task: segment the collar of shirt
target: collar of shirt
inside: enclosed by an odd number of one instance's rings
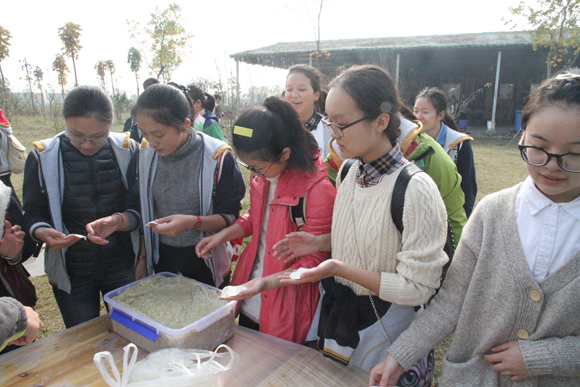
[[[358,158],[360,162],[356,177],[357,184],[361,187],[368,187],[373,186],[379,183],[384,175],[389,175],[395,171],[400,167],[407,165],[409,163],[403,156],[398,143],[387,153],[370,163],[364,164],[361,158]]]
[[[570,202],[562,203],[555,203],[538,190],[530,176],[528,176],[522,185],[520,191],[523,196],[522,197],[532,217],[545,208],[552,205],[559,206],[572,216],[578,220],[580,220],[580,197],[577,198]]]
[[[447,126],[442,122],[441,123],[441,127],[439,132],[435,140],[438,143],[443,147],[445,147],[446,135],[447,130]]]
[[[311,131],[316,130],[319,123],[322,117],[315,111],[313,115],[308,122],[307,122],[303,125],[305,126],[307,130]]]

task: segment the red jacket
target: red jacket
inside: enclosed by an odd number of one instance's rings
[[[307,194],[305,214],[306,220],[303,231],[316,235],[330,233],[331,229],[333,207],[336,194],[335,189],[327,177],[327,168],[319,157],[315,163],[316,171],[311,173],[305,173],[301,170],[284,170],[280,176],[273,200],[270,205],[263,273],[263,277],[291,268],[310,268],[315,267],[329,257],[329,253],[318,252],[287,263],[273,256],[273,245],[291,232],[297,231],[297,227],[290,218],[290,206],[298,204],[299,199]],[[260,331],[290,341],[303,344],[313,319],[319,298],[319,282],[287,287],[261,292]],[[252,239],[243,252],[236,267],[231,285],[239,285],[249,281],[259,244],[267,195],[270,183],[266,178],[255,176],[250,185],[250,209],[236,221],[243,228],[245,237],[252,234]]]

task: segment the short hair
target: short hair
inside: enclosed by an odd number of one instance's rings
[[[155,84],[159,84],[160,82],[158,79],[154,78],[150,77],[152,78],[148,78],[143,82],[143,86],[144,90],[151,86]]]
[[[93,117],[102,122],[108,123],[112,123],[114,114],[112,101],[103,90],[95,86],[77,86],[68,92],[64,100],[63,107],[63,117],[66,119],[76,117],[82,117],[91,118]]]

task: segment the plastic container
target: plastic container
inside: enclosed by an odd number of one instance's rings
[[[212,350],[232,337],[235,329],[235,309],[236,301],[231,301],[217,310],[205,316],[191,324],[181,329],[171,329],[145,317],[125,306],[121,305],[112,299],[126,290],[138,284],[140,280],[107,293],[104,297],[104,301],[108,303],[112,325],[114,331],[136,345],[150,352],[166,348],[186,348]],[[161,272],[153,276],[162,275],[166,277],[177,277],[174,273]],[[190,280],[209,288],[219,293],[219,289],[196,281]]]
[[[516,110],[515,113],[515,131],[518,132],[522,127],[522,117],[523,111],[521,110]]]

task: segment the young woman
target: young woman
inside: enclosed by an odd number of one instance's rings
[[[290,68],[286,81],[285,98],[295,109],[303,126],[312,133],[316,140],[321,151],[323,160],[329,153],[328,145],[330,140],[330,136],[329,132],[325,130],[321,120],[324,116],[325,109],[324,102],[326,95],[326,90],[323,89],[324,83],[324,75],[314,67],[305,65],[295,65]]]
[[[318,346],[327,356],[368,371],[385,355],[389,345],[416,317],[416,307],[426,303],[438,287],[442,268],[448,259],[442,249],[446,234],[446,216],[444,204],[432,179],[425,173],[416,173],[409,182],[404,201],[403,220],[404,230],[401,236],[391,217],[390,205],[396,180],[408,163],[401,153],[396,141],[399,136],[399,101],[394,83],[389,75],[380,67],[367,65],[351,67],[332,82],[326,103],[328,118],[323,121],[330,131],[344,157],[358,159],[343,180],[338,182],[338,191],[332,224],[331,245],[333,258],[301,274],[300,279],[292,279],[287,272],[279,279],[284,285],[322,281],[325,293],[321,303],[320,319],[317,326]]]
[[[143,225],[144,247],[137,266],[137,277],[141,278],[151,273],[166,271],[182,274],[208,284],[218,286],[229,281],[230,257],[223,245],[216,246],[209,261],[196,257],[195,246],[204,236],[218,231],[231,224],[238,217],[245,191],[243,179],[228,146],[223,142],[191,129],[191,106],[186,93],[175,87],[161,84],[151,86],[141,94],[132,112],[146,140],[130,162],[129,169],[129,202],[124,213],[101,219],[88,225],[89,238],[96,243],[106,243],[104,238],[112,232],[120,230],[131,230]]]
[[[529,175],[523,183],[488,196],[479,203],[468,223],[441,291],[425,312],[390,348],[388,357],[373,369],[369,385],[392,386],[398,375],[425,352],[454,332],[444,363],[440,383],[446,386],[571,386],[580,384],[580,326],[577,321],[580,310],[580,169],[580,71],[575,69],[544,82],[532,95],[523,112],[522,127],[525,131],[519,147]]]
[[[418,94],[415,101],[414,112],[415,116],[420,120],[423,125],[423,131],[436,140],[445,150],[457,166],[458,173],[462,176],[461,187],[465,196],[464,208],[468,218],[473,209],[477,193],[476,173],[472,148],[470,142],[473,138],[463,133],[457,132],[458,128],[453,119],[448,112],[448,103],[447,98],[442,90],[435,88],[425,90]]]
[[[213,96],[204,92],[198,87],[192,84],[187,87],[188,91],[187,92],[193,103],[193,117],[192,117],[194,129],[204,133],[219,140],[224,141],[224,137],[221,126],[219,124],[219,118],[212,113],[215,107],[215,100]]]
[[[288,103],[276,97],[268,98],[263,107],[250,109],[242,113],[235,124],[233,134],[233,145],[240,162],[254,173],[250,189],[250,209],[231,226],[212,236],[204,239],[197,245],[198,256],[206,256],[209,249],[226,241],[252,235],[252,239],[239,259],[232,281],[232,285],[244,285],[247,289],[228,299],[243,300],[238,306],[241,311],[239,324],[297,343],[304,343],[314,315],[320,294],[317,282],[298,286],[283,286],[278,280],[278,274],[301,268],[315,267],[329,257],[327,253],[315,253],[304,256],[293,262],[280,261],[273,257],[273,245],[287,234],[296,231],[299,226],[294,223],[290,214],[293,207],[301,206],[305,223],[299,227],[314,235],[329,233],[336,191],[327,178],[327,169],[320,158],[318,147],[314,139],[302,126],[295,111]]]
[[[99,316],[100,312],[100,295],[130,283],[135,279],[135,250],[138,246],[138,234],[133,240],[128,232],[115,232],[108,237],[106,246],[98,246],[78,236],[86,234],[86,224],[103,217],[111,215],[126,208],[126,197],[127,183],[126,170],[136,145],[129,137],[129,133],[110,133],[113,116],[113,105],[108,96],[98,87],[80,86],[70,91],[64,99],[63,109],[66,130],[53,138],[33,143],[36,149],[29,154],[26,162],[23,187],[24,229],[37,242],[46,244],[45,259],[45,269],[66,327],[71,327]]]

